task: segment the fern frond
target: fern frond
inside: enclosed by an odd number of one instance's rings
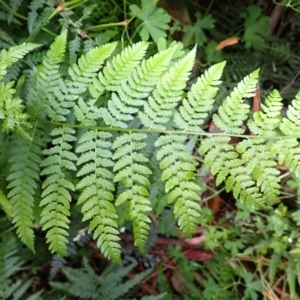
[[[145,127],[152,129],[165,129],[164,124],[168,122],[172,116],[174,107],[176,106],[181,99],[182,93],[189,75],[194,64],[194,60],[196,49],[195,47],[193,50],[189,52],[186,56],[176,63],[167,73],[162,76],[158,82],[156,87],[149,98],[147,102],[144,102],[144,112],[139,111],[138,115],[140,120]]]
[[[196,83],[192,85],[191,90],[187,93],[187,98],[183,99],[182,104],[176,112],[175,111],[174,120],[177,126],[181,129],[187,131],[193,131],[197,132],[202,130],[200,126],[202,125],[209,112],[212,110],[215,99],[214,98],[219,88],[215,87],[221,83],[220,79],[225,66],[225,62],[221,62],[210,67],[204,74],[200,76]]]
[[[116,174],[114,178],[114,182],[122,182],[125,188],[125,190],[118,197],[115,204],[117,206],[125,202],[128,202],[128,217],[133,223],[135,240],[135,244],[139,249],[143,249],[147,238],[148,230],[150,229],[149,224],[151,220],[147,215],[150,210],[151,212],[151,204],[148,198],[149,193],[146,187],[149,185],[149,181],[147,177],[151,174],[151,170],[143,164],[149,160],[142,154],[138,152],[145,147],[145,143],[143,142],[147,137],[147,135],[138,133],[130,133],[117,137],[113,143],[113,149],[117,149],[112,157],[116,162],[113,170]]]
[[[259,70],[256,70],[242,80],[221,105],[218,111],[219,115],[215,114],[214,113],[213,118],[214,122],[218,128],[222,130],[226,133],[237,134],[241,134],[245,131],[242,127],[243,121],[247,119],[249,110],[249,105],[244,103],[244,98],[254,97],[254,92],[256,87],[258,78]]]
[[[174,49],[168,49],[157,54],[142,62],[133,72],[128,80],[122,81],[121,85],[117,88],[116,93],[112,93],[112,97],[108,103],[108,108],[101,108],[101,114],[105,123],[112,126],[124,128],[128,128],[126,122],[133,120],[133,115],[139,111],[138,107],[143,105],[150,92],[156,84],[157,80],[168,65],[172,57]]]
[[[171,203],[175,202],[174,207],[174,215],[178,218],[178,223],[184,234],[189,237],[194,233],[200,218],[200,206],[194,200],[200,200],[200,188],[193,180],[195,177],[196,164],[193,156],[185,152],[185,147],[184,142],[186,138],[185,136],[175,135],[170,134],[162,136],[155,142],[155,146],[158,147],[157,154],[157,158],[160,162],[160,167],[163,171],[162,176],[162,180],[166,182],[165,186],[165,190],[168,195],[168,202]]]
[[[114,164],[112,160],[112,154],[110,150],[112,144],[107,140],[111,137],[111,133],[102,132],[94,131],[86,132],[79,140],[79,144],[75,152],[80,154],[77,164],[82,166],[77,175],[82,178],[75,188],[83,190],[78,200],[78,205],[83,203],[82,212],[84,216],[82,221],[91,220],[89,230],[94,232],[93,238],[97,240],[97,245],[104,255],[110,258],[116,263],[120,263],[120,246],[117,242],[119,239],[117,225],[115,208],[112,202],[114,199],[114,186],[112,182],[113,178],[113,174],[110,170]]]
[[[51,285],[56,288],[69,294],[79,297],[82,299],[95,299],[112,300],[123,299],[126,294],[135,286],[148,276],[152,270],[150,269],[137,275],[123,283],[124,277],[135,267],[135,263],[125,267],[117,267],[114,265],[107,267],[101,275],[97,275],[88,263],[86,259],[84,259],[84,270],[68,268],[64,266],[63,271],[69,281],[65,283],[57,282],[51,282]]]
[[[46,237],[51,251],[63,256],[66,254],[66,248],[68,232],[67,231],[69,225],[70,206],[71,196],[69,191],[75,191],[74,187],[71,181],[66,178],[65,170],[70,170],[75,171],[76,167],[74,163],[77,159],[76,155],[71,151],[72,147],[70,143],[77,140],[74,136],[75,132],[73,129],[64,127],[59,127],[51,131],[50,135],[53,137],[52,143],[54,147],[44,150],[44,154],[48,156],[40,165],[44,168],[40,175],[48,175],[42,186],[43,190],[42,195],[41,194],[42,200],[40,204],[43,207],[40,221],[43,230],[48,230]]]
[[[12,221],[17,229],[18,235],[21,239],[30,249],[34,250],[33,216],[34,197],[37,189],[37,185],[39,182],[39,177],[41,157],[41,131],[35,127],[32,133],[32,141],[29,141],[16,135],[13,136],[11,144],[11,148],[9,161],[10,165],[9,172],[7,179],[9,182],[7,189],[9,190],[8,197],[11,208]]]

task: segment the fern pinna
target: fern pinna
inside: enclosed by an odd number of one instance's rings
[[[300,173],[299,126],[300,92],[290,105],[285,118],[281,116],[282,104],[278,91],[271,92],[259,111],[250,116],[250,107],[245,100],[254,96],[259,74],[258,70],[245,77],[227,97],[212,118],[221,132],[215,133],[205,131],[205,125],[212,111],[225,63],[218,63],[204,72],[185,94],[184,91],[194,64],[195,48],[182,57],[176,53],[176,43],[152,56],[146,56],[147,43],[140,42],[117,52],[117,42],[93,48],[68,67],[67,73],[61,67],[65,60],[67,48],[67,32],[63,32],[53,43],[43,57],[40,65],[34,66],[27,72],[25,81],[18,85],[18,92],[14,89],[15,83],[5,78],[9,66],[21,60],[29,51],[33,51],[38,45],[24,44],[2,51],[0,59],[0,114],[3,136],[1,149],[4,156],[2,171],[7,183],[0,186],[11,207],[10,216],[20,238],[29,247],[34,250],[34,237],[33,222],[38,222],[47,233],[47,241],[52,252],[62,255],[66,254],[68,239],[70,208],[74,200],[80,205],[84,221],[89,221],[89,229],[104,255],[118,263],[121,259],[121,247],[119,243],[119,219],[132,221],[136,247],[142,250],[145,245],[151,222],[149,215],[153,208],[149,196],[152,184],[163,183],[165,192],[181,229],[186,236],[192,236],[201,220],[201,183],[196,171],[200,167],[198,158],[189,152],[186,145],[191,136],[196,136],[200,145],[199,152],[215,177],[217,185],[224,184],[227,191],[232,191],[236,198],[254,208],[260,208],[272,205],[280,193],[280,171],[275,167],[278,163],[284,165],[298,177]],[[160,170],[154,170],[149,158],[156,155]],[[233,136],[239,139],[237,144],[230,143]],[[245,134],[248,129],[252,134]]]

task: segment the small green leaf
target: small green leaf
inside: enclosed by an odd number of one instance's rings
[[[166,31],[169,27],[168,23],[171,21],[170,17],[164,10],[160,8],[156,8],[156,1],[150,0],[141,0],[142,8],[141,8],[136,5],[130,5],[131,15],[135,16],[142,21],[142,26],[140,31],[139,29],[139,33],[143,41],[149,40],[150,35],[156,44],[160,38],[164,38],[167,36]]]
[[[268,17],[262,16],[261,15],[261,8],[255,5],[251,5],[247,8],[247,12],[242,13],[240,16],[245,19],[244,24],[245,30],[243,40],[244,38],[246,48],[250,48],[252,46],[257,48],[258,47],[264,42],[264,38],[267,36],[269,27],[270,27],[270,21]]]
[[[206,15],[207,16],[202,17],[201,13],[197,12],[195,15],[197,19],[194,25],[192,26],[185,26],[183,32],[184,30],[185,34],[183,42],[186,46],[193,44],[198,44],[198,46],[202,46],[207,39],[206,35],[203,29],[210,29],[214,28],[214,25],[215,21],[210,14]]]
[[[245,299],[250,299],[254,300],[258,299],[258,293],[256,292],[261,292],[262,287],[261,286],[261,282],[258,280],[254,280],[254,275],[250,273],[246,273],[244,276],[244,277],[246,288],[244,292],[244,295]]]

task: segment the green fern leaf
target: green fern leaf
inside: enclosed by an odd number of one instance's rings
[[[3,49],[0,54],[0,81],[6,73],[6,71],[7,67],[8,67],[22,58],[29,52],[38,47],[39,47],[39,45],[31,43],[27,43],[12,47],[8,50]]]
[[[147,43],[140,42],[129,47],[125,49],[119,54],[113,57],[111,61],[106,63],[106,65],[101,72],[99,72],[98,78],[93,76],[93,82],[89,86],[89,91],[94,98],[85,103],[81,98],[78,102],[78,106],[75,106],[76,116],[79,122],[86,125],[90,126],[94,126],[98,123],[94,119],[99,119],[100,111],[95,105],[96,102],[101,94],[106,90],[115,90],[120,85],[123,80],[126,80],[135,67],[140,63],[140,61],[143,57],[148,46]]]
[[[278,91],[274,89],[267,98],[265,104],[261,104],[261,111],[255,112],[253,116],[253,120],[248,120],[248,125],[251,131],[256,135],[269,136],[276,134],[275,129],[279,122],[280,113],[283,105],[281,101],[282,99]]]
[[[11,131],[14,131],[19,134],[25,138],[30,140],[31,138],[25,130],[25,128],[31,128],[31,124],[28,121],[29,115],[23,112],[25,107],[22,103],[22,100],[19,98],[12,98],[15,91],[14,89],[11,89],[13,82],[6,84],[0,83],[0,119],[4,120],[2,124],[2,131],[7,133]]]
[[[164,124],[168,122],[173,114],[173,110],[178,103],[181,99],[182,92],[186,84],[186,82],[193,66],[196,49],[195,47],[194,49],[178,62],[165,74],[161,78],[158,82],[156,88],[152,93],[147,102],[144,103],[144,112],[139,111],[138,115],[140,120],[145,127],[152,129],[160,129],[164,130],[165,128]]]
[[[15,135],[12,140],[11,147],[12,147],[9,161],[10,165],[9,172],[7,179],[9,182],[7,188],[9,192],[7,196],[11,207],[11,215],[13,219],[12,221],[17,229],[18,235],[25,244],[34,252],[33,214],[34,197],[37,190],[37,185],[39,182],[39,176],[41,157],[41,131],[36,128],[32,133],[32,142]]]
[[[15,45],[15,43],[13,39],[12,39],[10,35],[1,29],[0,30],[0,47],[6,49],[10,47]]]
[[[116,162],[114,167],[114,171],[116,174],[114,178],[114,182],[122,182],[125,188],[125,189],[118,197],[115,204],[117,206],[125,202],[128,202],[128,219],[132,221],[133,225],[135,240],[135,245],[141,250],[143,250],[147,237],[148,232],[150,228],[148,223],[152,222],[147,215],[150,210],[151,212],[151,204],[148,198],[149,193],[146,187],[149,185],[149,181],[147,177],[151,174],[151,170],[143,164],[149,160],[143,155],[139,151],[145,147],[145,143],[143,141],[148,137],[144,134],[136,133],[130,133],[128,134],[124,134],[116,138],[113,144],[113,149],[116,149],[113,158]]]
[[[234,197],[246,202],[248,206],[255,208],[262,208],[264,204],[273,202],[278,193],[278,181],[274,167],[276,164],[272,159],[272,154],[261,144],[264,140],[245,140],[239,143],[237,147],[238,153],[234,149],[233,145],[229,144],[231,138],[227,136],[213,136],[203,141],[199,149],[199,154],[205,154],[205,164],[211,166],[211,173],[216,176],[216,186],[225,181],[226,191],[233,191]],[[248,114],[249,106],[243,102],[243,98],[254,96],[258,75],[258,69],[241,81],[238,85],[224,102],[218,111],[219,115],[214,114],[213,118],[216,125],[227,133],[240,134],[244,132],[242,125]],[[255,114],[254,121],[250,124],[258,133],[258,130],[268,130],[270,126],[259,121],[263,118],[266,118],[273,113],[268,111],[268,107],[273,101],[277,103],[278,99],[275,91],[274,97],[270,96],[267,101],[264,111],[257,116]],[[258,164],[253,163],[255,158]],[[243,154],[240,159],[239,153]]]
[[[29,38],[31,39],[35,36],[36,36],[43,26],[46,26],[49,22],[50,21],[50,17],[52,14],[54,10],[54,8],[49,7],[45,7],[42,12],[39,13],[38,16],[34,21],[31,34]]]
[[[69,89],[72,89],[72,94],[83,94],[88,88],[88,87],[96,77],[96,73],[100,70],[105,59],[111,55],[115,48],[117,44],[115,43],[111,43],[100,47],[97,47],[91,50],[84,56],[79,59],[78,64],[74,64],[69,70],[69,73],[73,81],[69,86]],[[96,99],[90,100],[87,106],[84,100],[80,97],[78,100],[78,105],[75,105],[74,109],[74,113],[78,121],[82,123],[88,124],[92,123],[95,125],[91,120],[99,117],[99,113],[97,114],[95,109],[93,106]]]
[[[295,172],[295,175],[300,179],[300,160],[299,162],[300,154],[300,150],[299,143],[296,138],[293,138],[293,136],[300,136],[300,132],[299,127],[300,123],[299,119],[300,107],[300,92],[298,92],[295,98],[289,106],[287,113],[287,118],[283,119],[280,125],[280,130],[287,136],[291,136],[291,138],[286,139],[282,139],[273,144],[272,149],[273,154],[278,156],[278,162],[288,167],[291,172]]]
[[[300,136],[300,122],[299,118],[300,106],[300,92],[298,92],[295,98],[292,102],[291,105],[289,105],[287,113],[287,118],[283,119],[280,125],[280,129],[285,135],[289,136],[293,135],[298,136]]]
[[[200,200],[200,188],[193,180],[195,177],[195,162],[194,157],[186,152],[184,142],[186,138],[185,136],[173,135],[171,134],[162,136],[155,142],[155,146],[158,147],[157,154],[157,158],[160,162],[160,167],[163,171],[162,176],[162,180],[166,182],[165,187],[166,193],[168,193],[168,202],[171,203],[175,202],[174,207],[174,215],[178,218],[178,223],[184,234],[189,237],[194,233],[200,218],[200,207],[194,200]]]
[[[242,160],[248,162],[247,169],[247,174],[252,174],[252,178],[256,181],[257,185],[260,189],[267,203],[274,203],[280,191],[279,176],[280,172],[275,168],[277,163],[274,160],[274,154],[270,150],[264,139],[248,139],[241,142],[237,145],[237,151],[242,154]],[[281,98],[278,91],[274,90],[267,98],[265,104],[261,104],[262,110],[254,113],[253,120],[248,120],[248,126],[252,132],[259,135],[270,136],[276,134],[275,129],[278,124],[278,120],[282,107]]]
[[[66,254],[66,248],[68,232],[67,232],[69,221],[68,217],[70,214],[70,206],[71,196],[69,190],[74,191],[75,190],[73,185],[66,177],[64,170],[71,170],[75,171],[76,167],[73,161],[77,161],[77,157],[71,151],[72,147],[69,143],[77,140],[74,136],[75,132],[73,129],[64,127],[59,127],[51,131],[51,135],[53,139],[52,143],[54,147],[44,150],[44,154],[48,156],[40,165],[44,168],[40,175],[47,175],[47,177],[43,184],[42,200],[40,204],[43,208],[41,215],[41,222],[43,230],[48,230],[46,237],[51,251],[63,256]]]
[[[257,185],[260,189],[264,197],[265,201],[270,204],[275,202],[277,197],[280,192],[280,180],[279,178],[280,172],[275,168],[277,164],[273,159],[274,157],[273,153],[270,151],[268,145],[265,145],[265,139],[256,139],[254,140],[245,140],[239,143],[236,150],[242,153],[242,157],[245,161],[249,162],[247,166],[247,173],[252,175],[253,180],[255,180]]]
[[[244,103],[244,98],[253,97],[256,87],[258,78],[259,70],[256,70],[242,80],[233,91],[225,100],[220,107],[218,111],[219,115],[215,114],[213,116],[213,120],[217,127],[227,133],[237,134],[241,134],[245,131],[242,127],[243,121],[247,119],[248,114],[249,110],[249,105]]]
[[[139,111],[138,107],[143,105],[150,92],[156,84],[157,80],[168,65],[172,57],[175,48],[171,48],[155,55],[146,60],[142,61],[141,65],[134,69],[132,75],[127,81],[123,81],[115,93],[113,93],[111,98],[108,103],[108,108],[102,108],[101,113],[105,123],[116,127],[127,128],[126,122],[133,120],[133,115]]]
[[[77,164],[82,166],[77,175],[82,178],[77,185],[76,189],[84,189],[78,199],[78,204],[83,204],[82,211],[84,221],[91,220],[89,230],[94,232],[94,239],[97,239],[97,245],[104,255],[110,258],[116,263],[120,263],[120,245],[116,242],[120,239],[118,236],[119,232],[117,229],[117,221],[114,220],[118,218],[112,203],[114,199],[114,186],[112,182],[113,175],[110,169],[114,164],[112,160],[112,154],[110,150],[111,144],[108,140],[112,135],[108,133],[95,131],[89,131],[82,136],[79,140],[79,144],[76,150],[80,155]]]
[[[101,275],[97,275],[91,266],[88,264],[86,259],[84,259],[84,270],[74,269],[67,267],[63,267],[63,271],[67,279],[67,283],[55,282],[51,282],[51,286],[73,296],[80,297],[80,299],[97,299],[110,300],[125,299],[127,293],[135,286],[144,280],[150,273],[151,269],[136,275],[123,283],[124,277],[135,267],[135,263],[124,267],[116,267],[115,265],[111,265],[104,270]]]
[[[31,1],[31,2],[29,6],[30,10],[30,11],[28,14],[28,25],[29,33],[32,33],[34,29],[35,24],[38,17],[38,12],[36,11],[40,8],[42,8],[45,2],[44,0],[35,0]]]
[[[42,64],[43,66],[40,71],[40,76],[42,80],[38,83],[40,84],[39,89],[43,89],[43,93],[48,96],[42,98],[47,102],[42,104],[46,106],[46,114],[54,121],[65,121],[65,117],[63,117],[69,113],[70,106],[71,108],[74,103],[70,103],[70,99],[64,95],[68,91],[67,86],[63,81],[60,72],[59,73],[60,63],[63,61],[66,49],[67,30],[59,35],[51,45],[49,50],[47,52]]]
[[[215,99],[214,98],[217,92],[218,88],[214,86],[221,84],[220,79],[226,62],[222,62],[211,67],[201,76],[199,78],[196,83],[192,85],[191,89],[188,93],[186,99],[183,99],[182,104],[179,108],[175,113],[174,120],[177,126],[183,130],[188,131],[201,131],[201,126],[210,111],[212,110]]]
[[[269,274],[270,284],[273,285],[275,280],[276,272],[277,274],[278,268],[279,266],[282,261],[282,255],[278,253],[274,253],[271,258],[270,263],[269,270]]]
[[[112,52],[114,51],[117,44],[118,43],[114,42],[98,47],[96,47],[87,52],[87,54],[80,57],[77,64],[73,64],[69,69],[68,72],[73,82],[73,87],[78,89],[78,94],[81,94],[85,92],[88,86],[93,80],[97,73],[102,67],[102,65],[105,59],[111,56]]]
[[[291,295],[291,299],[296,299],[297,296],[296,291],[297,287],[296,286],[297,274],[297,270],[296,268],[298,260],[293,256],[289,256],[286,272],[287,277],[287,281],[289,288],[290,293]]]
[[[106,67],[102,70],[104,71],[99,73],[99,78],[94,78],[93,83],[90,87],[90,92],[92,96],[96,99],[102,94],[105,89],[111,91],[115,91],[123,80],[127,79],[132,70],[140,64],[140,60],[143,58],[148,47],[148,43],[144,42],[140,42],[135,44],[130,47],[125,48],[121,53],[114,57],[111,62],[107,62]]]
[[[70,64],[73,65],[71,64],[75,63],[77,57],[77,53],[79,52],[81,44],[82,39],[81,38],[77,33],[75,37],[72,41],[69,42],[69,56]]]

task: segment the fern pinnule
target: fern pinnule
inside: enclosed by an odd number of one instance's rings
[[[71,181],[67,179],[66,172],[67,170],[76,171],[76,167],[74,163],[77,159],[76,155],[71,151],[72,147],[70,143],[76,141],[75,132],[73,129],[66,127],[57,127],[49,133],[53,138],[52,144],[55,145],[51,148],[45,149],[44,153],[48,157],[40,163],[43,168],[41,175],[46,175],[47,177],[42,186],[43,190],[41,195],[42,199],[39,206],[43,206],[40,222],[43,230],[48,230],[46,236],[51,252],[55,252],[63,257],[66,253],[66,247],[67,241],[66,236],[68,236],[69,220],[71,195],[69,191],[74,191],[75,189]]]
[[[187,93],[187,97],[182,101],[182,105],[176,111],[174,116],[174,120],[177,126],[181,129],[187,131],[201,131],[201,126],[210,111],[212,110],[214,101],[215,101],[215,96],[218,90],[216,86],[221,83],[220,79],[225,66],[225,62],[221,62],[212,66],[203,74],[199,77],[196,83],[192,85],[191,90]]]
[[[7,195],[11,208],[11,215],[13,219],[12,221],[17,229],[17,233],[21,240],[32,250],[34,250],[33,216],[34,197],[37,190],[37,185],[39,182],[39,176],[41,157],[41,131],[36,128],[32,132],[32,140],[30,141],[14,134],[12,138],[9,162],[9,172],[7,177],[8,183],[7,188],[9,191]]]
[[[300,132],[299,128],[300,124],[299,120],[300,108],[300,92],[298,92],[295,98],[289,106],[287,112],[287,118],[283,118],[282,122],[280,124],[280,130],[287,136],[291,136],[291,138],[285,138],[278,141],[272,145],[272,150],[273,154],[278,156],[278,162],[288,167],[291,172],[295,172],[295,175],[300,179],[300,150],[299,143],[296,137],[292,136],[300,136]]]
[[[259,70],[256,70],[242,80],[221,105],[218,111],[219,115],[215,114],[214,113],[213,118],[214,122],[218,128],[222,130],[226,133],[237,134],[241,134],[245,131],[242,127],[243,122],[247,119],[249,110],[249,105],[243,102],[245,98],[253,97],[256,87],[258,78]]]
[[[149,181],[147,177],[151,174],[151,170],[147,166],[143,165],[149,160],[139,151],[145,147],[143,140],[147,138],[147,134],[131,133],[121,135],[114,140],[113,145],[113,149],[117,149],[112,157],[115,161],[114,171],[116,174],[114,178],[114,182],[118,182],[121,181],[125,188],[125,190],[118,197],[115,204],[117,206],[125,202],[128,202],[128,219],[132,221],[134,230],[135,244],[139,249],[143,249],[146,241],[148,232],[150,228],[148,223],[151,221],[147,215],[151,209],[151,204],[148,198],[149,193],[146,187],[149,185]]]
[[[93,77],[93,81],[89,86],[89,91],[93,98],[86,102],[79,98],[78,105],[79,106],[75,106],[77,119],[82,124],[90,126],[94,126],[97,124],[97,120],[101,114],[99,110],[95,105],[96,102],[101,94],[106,90],[114,90],[120,85],[123,80],[126,80],[133,70],[140,62],[140,60],[144,57],[148,44],[144,42],[139,42],[125,49],[119,54],[113,57],[112,60],[107,62],[102,71],[100,71],[98,76]]]
[[[300,178],[300,150],[299,143],[296,138],[293,138],[289,139],[282,139],[278,141],[272,145],[272,153],[278,157],[278,163],[281,164],[285,165],[292,172],[294,172],[297,178]]]
[[[19,98],[11,98],[4,102],[4,107],[2,108],[0,103],[0,118],[4,119],[2,126],[2,131],[6,132],[7,133],[11,131],[13,132],[13,131],[17,133],[25,138],[30,140],[31,139],[30,135],[26,132],[26,129],[31,128],[31,124],[28,122],[29,116],[29,115],[23,112],[25,106],[23,105],[23,101]]]
[[[149,44],[145,42],[138,42],[129,47],[125,48],[121,53],[113,57],[111,61],[108,61],[105,67],[101,73],[100,71],[98,78],[93,79],[93,85],[90,85],[90,92],[93,97],[97,99],[103,92],[106,89],[110,91],[116,91],[122,81],[127,79],[132,70],[138,66],[145,55]]]
[[[74,39],[69,42],[69,60],[71,65],[76,62],[77,54],[80,50],[82,38],[81,39],[80,35],[76,34],[74,38]]]
[[[138,67],[134,69],[128,80],[122,81],[121,85],[117,88],[116,92],[112,93],[112,97],[108,102],[108,108],[101,108],[101,114],[105,124],[117,127],[127,128],[126,122],[131,121],[139,110],[138,106],[142,106],[151,91],[156,84],[159,77],[167,67],[172,57],[174,51],[174,47],[161,52],[153,56],[146,60],[142,61]]]
[[[37,98],[34,102],[32,99],[32,104],[38,104],[38,107],[45,106],[45,111],[49,118],[56,121],[65,121],[64,115],[68,114],[70,105],[69,106],[69,101],[65,101],[65,98],[62,91],[66,89],[66,87],[61,80],[63,80],[59,70],[61,61],[63,61],[66,49],[67,30],[59,35],[51,45],[44,58],[42,63],[42,67],[39,71],[38,84],[38,90],[36,94]],[[44,101],[44,103],[39,103],[39,99],[38,95],[42,96],[42,102]]]
[[[201,187],[194,182],[196,166],[194,157],[186,152],[184,142],[186,138],[185,136],[175,135],[170,134],[161,136],[154,144],[158,148],[157,153],[157,158],[160,162],[160,167],[163,171],[162,176],[162,180],[165,181],[165,190],[168,195],[168,202],[171,203],[175,202],[174,207],[174,215],[178,218],[178,223],[184,234],[189,237],[194,233],[200,218],[200,206],[194,200],[200,200],[200,194]]]
[[[300,92],[298,92],[291,104],[288,107],[287,114],[287,118],[283,118],[283,119],[280,125],[280,129],[285,135],[290,136],[300,136],[300,121],[299,117],[300,107]]]
[[[277,253],[275,252],[271,257],[270,261],[269,270],[269,276],[270,284],[274,284],[275,280],[275,277],[277,272],[279,268],[281,263],[282,263],[282,253]]]
[[[260,209],[266,206],[265,203],[269,200],[264,198],[261,192],[257,186],[251,175],[247,174],[247,167],[243,165],[241,160],[236,160],[236,165],[239,166],[231,169],[229,177],[226,180],[226,192],[232,191],[235,198],[243,202],[252,209]]]
[[[252,175],[253,180],[256,182],[257,187],[259,187],[262,194],[265,200],[266,204],[274,203],[280,191],[280,181],[279,177],[280,173],[276,168],[277,163],[274,159],[274,154],[270,151],[269,146],[265,144],[265,139],[257,139],[249,140],[248,139],[241,142],[237,146],[237,151],[242,154],[242,159],[247,162],[247,173]]]
[[[30,139],[30,136],[26,133],[25,128],[30,128],[31,126],[28,120],[29,116],[25,113],[23,111],[25,107],[22,102],[21,98],[14,98],[15,91],[13,88],[14,82],[12,81],[5,84],[2,82],[0,82],[0,117],[3,121],[2,127],[2,131],[7,133],[11,131],[17,132],[24,137]],[[14,46],[7,50],[3,49],[0,53],[0,81],[2,81],[4,75],[6,75],[8,67],[17,62],[22,58],[30,51],[34,49],[39,46],[36,44],[28,43],[26,44],[22,44],[18,46]]]
[[[113,177],[111,170],[114,164],[112,160],[111,144],[108,140],[112,137],[110,133],[94,131],[86,132],[79,140],[79,144],[76,151],[80,155],[77,162],[81,167],[77,174],[77,176],[82,178],[75,188],[83,190],[78,199],[78,204],[82,204],[83,221],[90,220],[89,230],[94,232],[94,237],[97,241],[97,245],[104,255],[110,258],[116,263],[120,263],[120,245],[116,242],[120,239],[118,235],[119,233],[117,226],[117,221],[115,221],[118,217],[115,211],[115,206],[111,203],[114,199],[114,184],[112,183]]]
[[[252,178],[255,180],[257,185],[260,189],[267,203],[274,203],[280,191],[279,176],[280,172],[276,168],[277,163],[274,160],[274,155],[270,149],[269,145],[265,143],[265,139],[245,139],[238,144],[236,150],[242,154],[242,160],[247,161],[247,173],[252,174]],[[282,107],[281,98],[278,92],[274,89],[266,99],[265,104],[261,104],[261,110],[254,113],[253,118],[248,121],[248,126],[253,133],[264,136],[271,136],[276,134],[275,130],[278,125],[278,120]]]
[[[189,75],[194,64],[194,59],[196,51],[196,47],[188,53],[185,57],[180,60],[161,77],[151,95],[148,100],[144,104],[144,111],[139,111],[138,115],[140,120],[144,126],[153,129],[165,129],[164,124],[168,122],[172,116],[174,107],[176,106],[181,99],[182,93]]]
[[[0,48],[1,48],[5,49],[10,48],[10,47],[15,45],[15,42],[14,41],[8,33],[1,29],[0,30]]]
[[[72,81],[68,84],[69,94],[78,99],[78,104],[75,104],[74,109],[74,114],[79,122],[86,125],[95,125],[95,121],[92,120],[99,117],[99,112],[96,114],[93,105],[97,99],[93,99],[86,103],[80,96],[79,98],[75,95],[83,94],[88,88],[99,71],[103,66],[102,64],[106,58],[110,57],[112,53],[115,49],[117,43],[110,43],[100,47],[96,47],[90,50],[86,55],[82,55],[79,59],[77,64],[75,63],[70,67],[68,71]]]
[[[115,50],[117,43],[113,42],[114,43],[109,43],[102,46],[96,47],[92,49],[85,54],[80,57],[77,63],[75,63],[69,68],[68,72],[72,80],[72,86],[74,90],[78,89],[75,94],[83,94],[96,75],[98,71],[102,68],[104,60],[111,56],[112,52]]]
[[[37,12],[39,8],[42,8],[45,2],[44,0],[32,0],[30,3],[29,7],[30,11],[28,14],[28,27],[29,33],[32,33],[34,29],[34,27],[38,17],[38,12]]]
[[[262,103],[259,111],[254,113],[252,121],[251,118],[248,122],[248,127],[254,134],[258,135],[267,136],[271,136],[276,134],[275,128],[276,128],[279,122],[280,113],[282,108],[282,98],[277,90],[273,90],[268,96],[264,104]],[[300,121],[299,124],[300,126]]]
[[[11,47],[7,50],[3,49],[0,53],[0,80],[2,80],[7,71],[6,71],[8,67],[22,58],[28,53],[39,46],[38,44],[30,43],[25,43],[23,44]]]
[[[134,68],[138,66],[145,55],[147,49],[149,44],[145,42],[138,42],[129,47],[125,48],[121,53],[113,57],[111,61],[108,61],[102,72],[100,72],[98,78],[93,78],[93,84],[89,85],[89,90],[92,96],[97,100],[98,98],[104,91],[106,89],[110,91],[115,91],[123,80],[126,80]]]

